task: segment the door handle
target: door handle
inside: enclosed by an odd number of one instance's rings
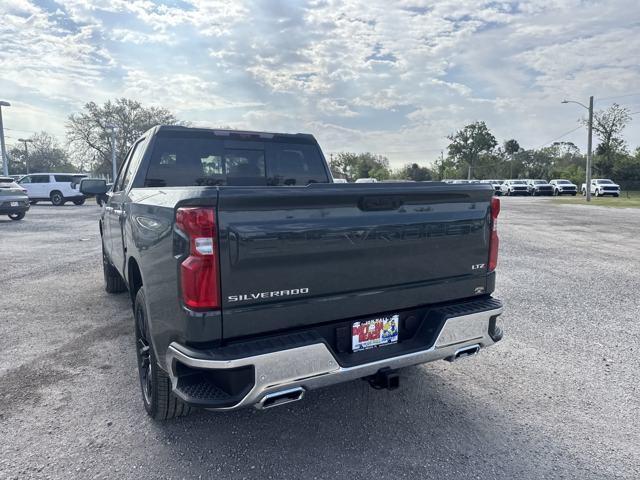
[[[109,213],[113,212],[114,208],[113,210],[113,207],[106,206],[105,209],[105,211]]]
[[[125,215],[125,211],[121,209],[114,209],[116,208],[112,209],[112,212],[119,217],[124,217]]]

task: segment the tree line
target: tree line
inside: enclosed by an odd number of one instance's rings
[[[483,120],[469,124],[448,136],[449,143],[444,154],[435,159],[424,158],[423,163],[411,162],[393,170],[387,157],[373,153],[342,152],[331,156],[330,165],[334,177],[353,181],[359,178],[375,178],[379,180],[400,179],[417,181],[468,178],[480,179],[531,178],[566,178],[578,184],[584,182],[586,157],[574,143],[559,141],[537,149],[523,149],[516,139],[507,139],[500,144]],[[100,105],[94,102],[87,103],[82,110],[69,116],[66,125],[66,141],[63,145],[46,132],[33,134],[28,145],[28,171],[78,171],[109,176],[112,170],[111,160],[114,147],[119,166],[133,142],[148,129],[159,124],[185,124],[166,108],[146,107],[133,99],[119,98]],[[598,142],[594,151],[593,172],[594,177],[610,177],[618,181],[637,182],[640,188],[640,148],[630,152],[622,134],[631,117],[628,109],[614,103],[610,108],[595,113],[593,129]],[[27,157],[23,145],[16,145],[9,152],[9,168],[11,173],[20,174],[27,173]],[[115,148],[111,141],[112,126],[118,131]]]
[[[557,141],[543,147],[532,149],[523,149],[516,139],[508,139],[500,144],[483,120],[467,125],[447,137],[449,141],[445,155],[430,162],[428,166],[410,162],[397,170],[390,169],[387,157],[367,153],[362,154],[342,153],[335,154],[330,163],[334,176],[353,181],[358,178],[374,177],[380,180],[394,179],[421,180],[463,179],[554,178],[568,179],[579,185],[584,182],[586,166],[586,154],[571,142]],[[614,103],[610,108],[594,113],[593,130],[598,142],[593,153],[592,173],[594,177],[612,178],[620,182],[635,183],[636,188],[640,187],[640,147],[630,153],[622,134],[631,117],[629,110]]]

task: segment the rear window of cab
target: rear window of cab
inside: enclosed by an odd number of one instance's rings
[[[303,186],[313,183],[329,183],[329,178],[317,144],[292,141],[265,140],[225,140],[215,136],[199,132],[167,132],[156,136],[144,182],[144,187],[195,186]]]

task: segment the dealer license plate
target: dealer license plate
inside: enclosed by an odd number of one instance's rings
[[[15,201],[16,202],[10,202],[10,206],[14,207],[18,207],[19,206],[19,202]]]
[[[357,352],[384,345],[397,343],[398,339],[399,315],[393,315],[365,321],[352,323],[352,351]]]

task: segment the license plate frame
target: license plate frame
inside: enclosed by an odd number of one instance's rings
[[[353,322],[351,330],[352,346],[352,352],[356,353],[394,344],[398,343],[399,317],[398,313],[361,321]]]

